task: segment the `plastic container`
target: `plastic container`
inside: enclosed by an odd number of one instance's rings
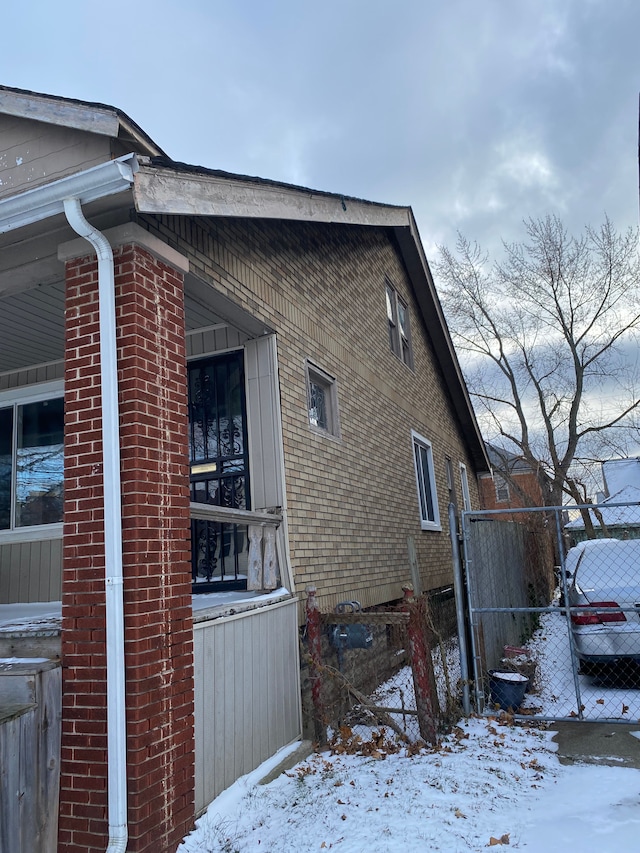
[[[489,684],[492,703],[499,706],[502,710],[509,711],[516,711],[522,704],[529,681],[527,677],[517,672],[489,670]]]

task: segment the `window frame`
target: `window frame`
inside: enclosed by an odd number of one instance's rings
[[[307,416],[310,430],[314,433],[337,441],[341,441],[340,424],[338,405],[337,379],[322,369],[313,361],[305,359],[305,378],[307,405]],[[311,422],[311,387],[312,383],[324,388],[327,413],[327,428]]]
[[[60,379],[32,385],[27,385],[0,391],[0,409],[12,408],[14,412],[14,425],[16,421],[15,414],[19,406],[55,399],[64,399],[64,381]],[[0,543],[37,541],[63,538],[63,521],[44,524],[15,527],[0,530]],[[16,451],[16,438],[14,429],[14,437],[12,443],[12,477],[15,477]],[[15,524],[15,509],[12,504],[11,517]],[[15,502],[15,493],[12,498]]]
[[[442,530],[440,518],[435,476],[434,456],[432,443],[423,436],[411,429],[411,444],[417,493],[421,530],[438,531]],[[429,485],[433,518],[429,518],[428,512],[429,496],[424,488],[425,480],[424,464],[422,461],[419,468],[417,449],[426,450],[428,481]]]
[[[396,357],[406,365],[409,369],[413,370],[413,354],[411,338],[409,311],[409,305],[399,294],[397,289],[387,276],[385,278],[385,300],[390,349]],[[400,320],[401,310],[404,317],[404,323]]]
[[[463,502],[463,511],[472,511],[471,502],[467,466],[461,462],[459,464],[461,487]]]
[[[494,472],[493,477],[496,503],[509,503],[511,499],[509,483],[507,481],[503,476]],[[501,490],[506,490],[506,497],[500,497]]]

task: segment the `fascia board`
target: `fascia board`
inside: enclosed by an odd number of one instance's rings
[[[134,198],[137,212],[160,215],[215,216],[290,220],[389,227],[409,226],[409,208],[380,205],[359,200],[292,187],[207,175],[196,175],[150,166],[141,165],[134,184]]]
[[[0,113],[89,132],[106,136],[117,137],[120,122],[116,111],[69,102],[62,99],[45,98],[32,94],[0,90]]]

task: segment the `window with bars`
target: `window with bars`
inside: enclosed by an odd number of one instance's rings
[[[335,378],[308,361],[305,364],[306,375],[308,410],[309,424],[314,431],[325,433],[337,439],[340,435],[338,413],[337,386]]]
[[[244,355],[241,350],[188,363],[189,409],[190,487],[192,502],[239,509],[250,509],[249,472],[244,371]],[[247,525],[193,519],[192,524],[192,575],[195,591],[245,589],[247,584],[248,538]]]
[[[387,279],[386,284],[386,303],[390,349],[397,356],[409,367],[413,367],[412,353],[409,322],[409,313],[407,305],[398,294],[394,286]]]

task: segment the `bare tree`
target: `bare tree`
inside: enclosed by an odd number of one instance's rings
[[[631,427],[639,410],[637,338],[640,330],[640,267],[637,230],[618,233],[607,218],[598,230],[587,227],[581,237],[570,236],[557,216],[525,220],[526,241],[504,245],[504,260],[492,265],[478,246],[459,235],[455,253],[442,246],[435,269],[441,299],[479,417],[489,439],[501,443],[537,472],[546,505],[561,505],[564,493],[579,503],[584,500],[576,465],[597,453],[597,447],[619,443],[616,435]]]

